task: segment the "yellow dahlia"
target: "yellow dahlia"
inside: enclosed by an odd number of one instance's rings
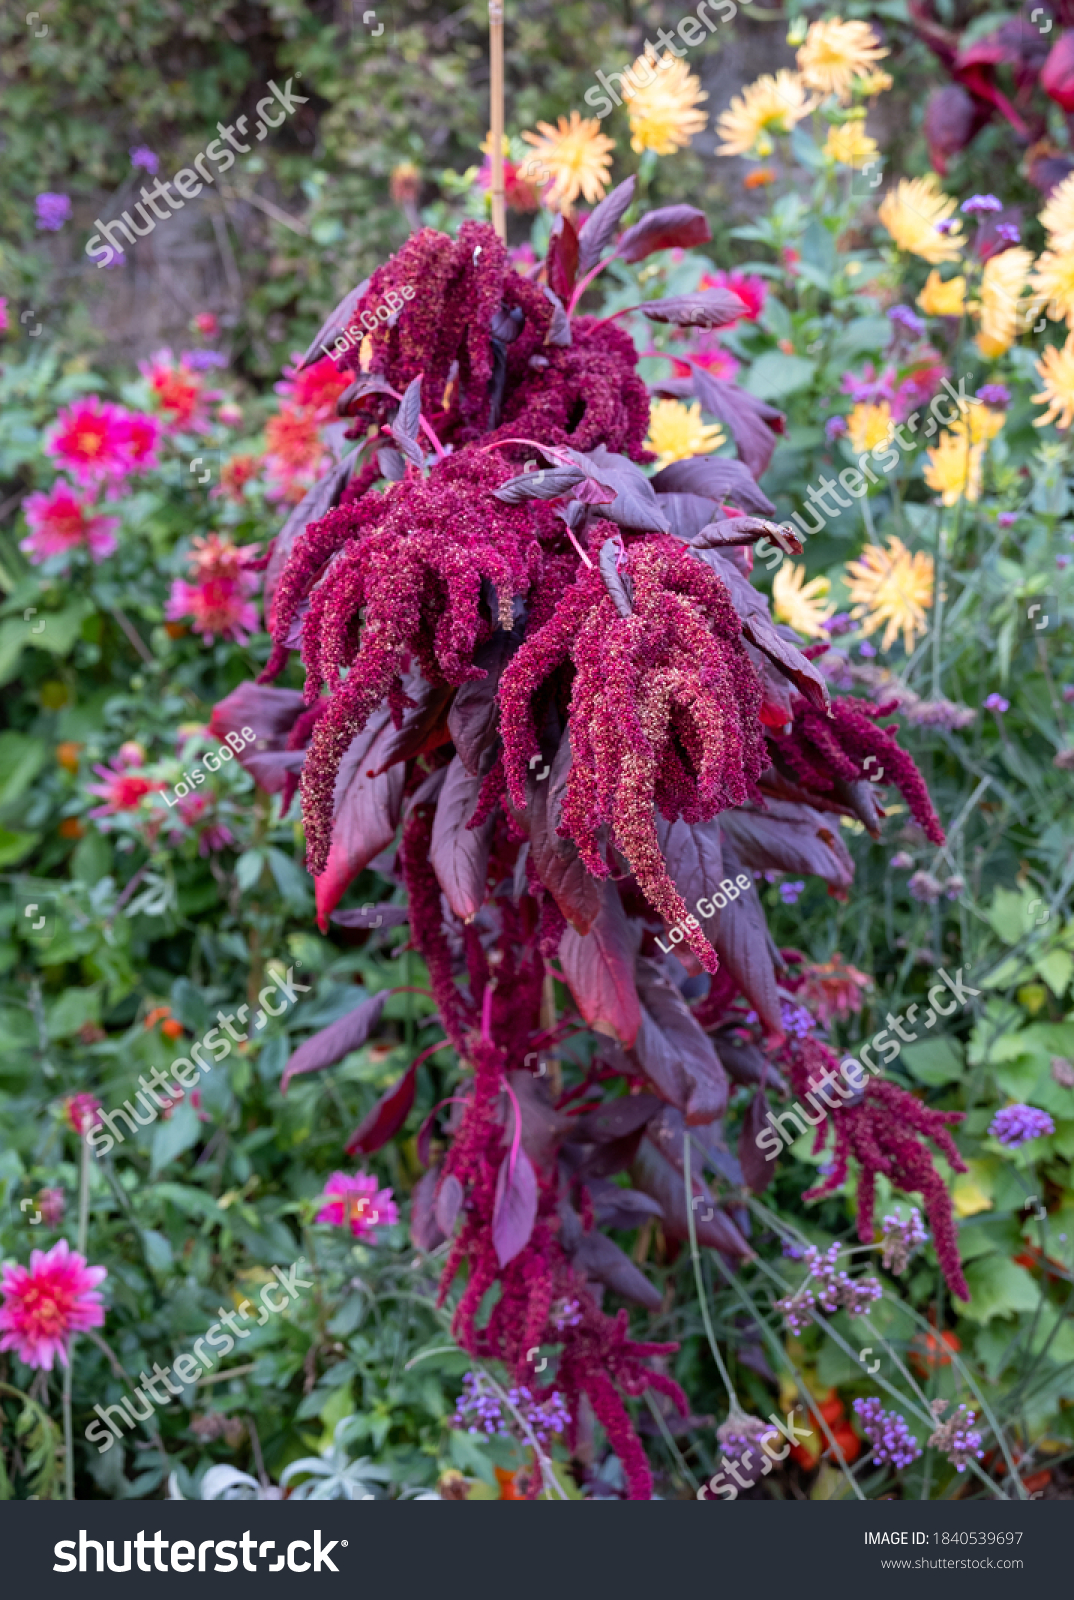
[[[1074,250],[1066,250],[1059,253],[1048,250],[1041,255],[1031,278],[1032,287],[1041,305],[1046,305],[1048,317],[1056,321],[1066,319],[1068,327],[1074,328]]]
[[[772,150],[772,134],[786,134],[815,108],[798,75],[782,69],[775,75],[764,75],[743,89],[742,94],[733,97],[729,107],[717,120],[717,132],[723,142],[718,148],[717,154],[737,156],[752,154],[767,156]]]
[[[796,59],[803,81],[807,86],[824,94],[835,94],[844,102],[848,100],[855,76],[870,72],[878,61],[888,55],[888,50],[880,45],[871,27],[862,21],[833,20],[812,22]]]
[[[917,304],[926,315],[950,316],[960,316],[964,310],[966,281],[962,274],[945,281],[941,279],[938,270],[934,268],[930,273],[923,290],[917,298]]]
[[[578,112],[572,110],[569,121],[561,116],[555,129],[548,122],[537,122],[539,133],[525,131],[521,138],[534,147],[535,155],[527,165],[535,172],[543,165],[552,181],[552,188],[544,198],[551,208],[568,208],[581,193],[589,204],[603,199],[611,168],[610,153],[615,142],[599,131],[599,119],[582,119]]]
[[[871,98],[892,88],[893,82],[892,76],[881,68],[874,71],[858,74],[855,78],[852,86],[854,93],[864,98]]]
[[[1068,429],[1074,419],[1074,333],[1071,333],[1062,348],[1048,346],[1035,366],[1043,385],[1043,390],[1032,397],[1036,403],[1047,402],[1048,409],[1045,414],[1035,420],[1035,426],[1040,427],[1054,421],[1060,430]]]
[[[955,200],[943,193],[935,174],[929,173],[923,178],[902,180],[885,197],[879,208],[879,219],[899,248],[910,252],[935,265],[956,259],[962,242],[959,236],[962,224],[959,220],[948,234],[939,232],[936,225],[951,218],[956,206]]]
[[[980,402],[968,405],[963,416],[951,425],[951,432],[968,438],[970,445],[981,445],[989,443],[1001,430],[1005,424],[1006,414],[1002,409],[992,407]]]
[[[1049,236],[1049,246],[1059,253],[1074,249],[1074,173],[1072,173],[1053,189],[1039,219]]]
[[[842,125],[830,127],[822,153],[835,163],[861,170],[867,162],[873,162],[879,154],[879,147],[874,139],[865,132],[864,124],[859,119]]]
[[[932,556],[924,552],[911,553],[898,537],[892,536],[886,548],[867,544],[858,560],[847,563],[847,587],[854,605],[850,616],[862,622],[862,631],[867,637],[886,623],[881,649],[887,651],[901,632],[906,653],[911,653],[916,636],[925,632],[927,625],[926,612],[933,600],[934,565]]]
[[[675,461],[713,452],[724,442],[726,435],[718,425],[702,423],[699,403],[695,401],[691,406],[674,399],[653,400],[651,405],[649,433],[644,447],[657,453],[658,459],[657,465],[659,469]]]
[[[858,402],[847,416],[847,437],[855,454],[859,455],[886,443],[892,435],[893,429],[891,407],[887,401],[875,402]]]
[[[1032,253],[1027,249],[1015,247],[1004,251],[988,260],[983,269],[979,301],[974,303],[973,309],[981,323],[976,343],[983,354],[991,359],[1003,354],[1012,344],[1020,331],[1028,305],[1020,305],[1020,298],[1025,287],[1033,261]]]
[[[787,624],[803,637],[827,637],[822,624],[834,614],[834,604],[826,603],[831,587],[829,579],[819,576],[805,583],[805,565],[798,566],[786,559],[776,573],[772,586],[773,614],[776,620]]]
[[[923,469],[923,476],[927,485],[940,495],[944,506],[953,506],[963,498],[969,503],[978,502],[981,490],[981,468],[984,444],[971,444],[966,426],[963,421],[950,431],[942,431],[938,444],[927,451],[928,461]]]
[[[667,54],[658,60],[647,54],[638,58],[624,84],[631,134],[631,147],[638,153],[651,150],[660,155],[667,155],[688,145],[692,137],[706,127],[707,115],[697,107],[708,98],[698,78],[691,74],[685,62]],[[641,87],[631,87],[635,80]]]

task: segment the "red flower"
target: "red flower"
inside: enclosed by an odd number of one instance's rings
[[[296,504],[319,475],[326,453],[320,437],[319,425],[314,414],[308,410],[285,404],[269,422],[266,429],[267,448],[265,463],[273,480],[268,491],[270,500],[282,498]],[[348,383],[352,375],[347,374]]]
[[[89,1267],[84,1257],[71,1249],[63,1238],[48,1252],[32,1251],[30,1267],[5,1265],[0,1283],[0,1331],[0,1351],[12,1350],[29,1366],[51,1372],[55,1356],[67,1367],[69,1342],[74,1334],[103,1325],[105,1318],[97,1286],[108,1274],[103,1266]]]
[[[125,447],[124,423],[126,414],[114,404],[102,402],[94,395],[75,402],[58,413],[56,422],[46,436],[44,450],[58,465],[71,472],[81,484],[91,484],[124,476],[128,469]]]
[[[146,795],[164,789],[164,784],[138,773],[129,771],[117,763],[113,768],[96,764],[94,770],[103,782],[86,786],[86,792],[102,798],[105,803],[87,813],[94,818],[105,818],[124,812],[139,810]]]
[[[178,578],[173,584],[166,612],[168,619],[173,622],[185,616],[192,616],[194,629],[202,635],[203,642],[210,643],[218,636],[244,645],[258,625],[258,614],[249,597],[258,587],[257,575],[245,568],[244,561],[257,547],[253,545],[239,547],[215,534],[194,540],[190,560],[193,583]]]
[[[161,413],[165,430],[169,433],[184,431],[205,431],[209,424],[205,407],[207,402],[220,398],[219,392],[204,391],[202,381],[183,359],[176,363],[170,349],[163,349],[155,354],[149,362],[140,364],[140,370],[147,379],[157,410]]]
[[[95,1096],[87,1092],[81,1092],[67,1098],[63,1103],[66,1120],[74,1132],[80,1135],[88,1128],[97,1124],[101,1103]]]
[[[277,393],[284,395],[297,410],[308,412],[318,422],[335,420],[337,399],[353,380],[349,372],[341,373],[331,358],[326,357],[299,371],[297,367],[300,356],[296,353],[293,358],[296,366],[284,368],[284,378],[274,386]]]

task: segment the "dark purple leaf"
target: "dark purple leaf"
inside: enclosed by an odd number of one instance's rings
[[[519,642],[516,635],[497,630],[490,640],[477,649],[474,665],[485,670],[484,678],[469,681],[460,686],[451,704],[447,720],[448,730],[460,761],[470,775],[484,777],[493,765],[498,747],[499,708],[497,694],[502,673]]]
[[[655,1096],[643,1093],[623,1096],[609,1102],[577,1119],[573,1125],[584,1139],[606,1144],[619,1139],[643,1127],[661,1108],[661,1102]]]
[[[470,922],[484,904],[495,816],[490,816],[475,830],[466,826],[473,815],[483,779],[469,775],[457,754],[449,766],[439,798],[430,842],[429,861],[451,909],[463,922]]]
[[[646,1134],[641,1141],[633,1170],[634,1185],[652,1196],[661,1206],[664,1232],[673,1239],[688,1240],[689,1232],[683,1176]],[[717,1205],[703,1179],[695,1173],[693,1177],[694,1218],[695,1234],[700,1246],[717,1249],[726,1255],[743,1260],[751,1258],[754,1252],[730,1219]]]
[[[436,1196],[434,1213],[439,1229],[445,1238],[451,1237],[464,1199],[464,1193],[461,1181],[453,1174],[448,1174],[440,1185]]]
[[[726,904],[707,925],[706,931],[728,973],[748,1000],[768,1032],[774,1034],[781,1033],[781,1012],[766,920],[757,892],[752,888],[740,892],[737,899]],[[734,854],[725,835],[723,843],[726,876],[733,879],[742,872],[741,863]]]
[[[776,507],[758,486],[748,467],[741,461],[711,455],[695,457],[672,463],[653,476],[649,481],[657,493],[678,493],[702,496],[721,504],[728,503],[750,513],[766,516],[775,515]]]
[[[519,1148],[512,1172],[510,1151],[503,1157],[497,1177],[492,1222],[492,1238],[500,1268],[504,1267],[524,1249],[531,1237],[537,1213],[538,1187],[535,1171],[527,1154]]]
[[[567,920],[579,935],[587,935],[600,911],[602,900],[602,884],[584,868],[574,841],[558,837],[555,830],[561,811],[571,760],[568,734],[564,733],[549,773],[539,783],[534,773],[529,789],[527,816],[533,868]]]
[[[361,402],[377,395],[384,395],[397,399],[397,392],[389,381],[381,375],[371,373],[359,376],[339,397],[336,403],[337,415],[342,418],[355,415]]]
[[[387,1144],[402,1128],[413,1106],[416,1090],[416,1062],[411,1065],[394,1086],[384,1093],[354,1131],[345,1147],[346,1153],[352,1156],[359,1154],[370,1155]]]
[[[349,328],[362,298],[369,286],[368,278],[346,294],[324,321],[308,347],[298,367],[300,371],[331,354],[329,347]]]
[[[377,776],[398,763],[404,763],[416,756],[427,753],[449,742],[448,709],[453,693],[451,685],[431,684],[416,673],[411,673],[404,679],[404,691],[413,703],[405,713],[402,726],[393,733],[385,748],[379,767],[373,769]]]
[[[445,1241],[445,1235],[437,1223],[435,1211],[435,1197],[441,1169],[437,1166],[424,1173],[415,1185],[411,1193],[410,1238],[416,1249],[429,1254]]]
[[[669,875],[693,914],[698,916],[697,903],[717,890],[724,872],[719,819],[691,825],[680,819],[671,824],[657,811],[656,822],[658,843],[665,860]]]
[[[574,287],[579,257],[579,238],[572,221],[567,215],[560,213],[553,222],[546,259],[546,276],[548,285],[565,306],[569,303]]]
[[[748,870],[816,874],[837,888],[848,889],[853,881],[853,863],[838,831],[828,827],[822,815],[806,806],[772,799],[764,810],[750,805],[721,814],[722,826]]]
[[[245,681],[213,707],[208,729],[215,738],[225,741],[229,732],[242,737],[242,728],[249,727],[255,735],[255,741],[239,754],[240,764],[245,765],[242,755],[281,748],[300,713],[305,709],[303,697],[298,691],[262,686],[253,681]]]
[[[649,320],[682,327],[717,328],[734,322],[746,314],[748,309],[739,296],[724,288],[712,288],[694,293],[641,303],[637,307]]]
[[[386,446],[377,450],[377,461],[382,476],[390,482],[398,482],[403,481],[405,474],[406,460],[401,451],[395,448]]]
[[[600,515],[626,528],[646,531],[669,532],[669,524],[659,505],[650,479],[628,458],[609,451],[601,444],[589,453],[569,451],[571,458],[599,483],[609,485],[617,491],[614,500],[600,506]]]
[[[765,1159],[757,1142],[758,1136],[766,1126],[769,1109],[764,1089],[759,1087],[756,1091],[746,1112],[739,1138],[738,1154],[745,1182],[754,1194],[762,1194],[771,1182],[775,1174],[775,1162]]]
[[[344,927],[358,929],[392,928],[406,924],[410,919],[409,908],[388,904],[376,904],[359,908],[354,908],[333,912],[330,919],[331,923]]]
[[[725,424],[731,433],[741,458],[755,479],[759,479],[768,468],[776,443],[776,435],[784,433],[786,420],[780,411],[730,382],[714,378],[710,373],[687,357],[692,367],[695,392],[703,407]]]
[[[553,307],[552,322],[545,342],[556,347],[570,347],[573,337],[570,319],[563,304],[547,285],[544,288],[544,294]]]
[[[704,526],[691,541],[696,549],[756,544],[762,538],[766,538],[786,554],[800,554],[803,548],[802,539],[793,530],[763,518],[747,515],[713,521]]]
[[[572,1263],[620,1296],[651,1311],[660,1310],[662,1303],[661,1295],[640,1270],[612,1241],[599,1232],[590,1232],[582,1237]]]
[[[634,1043],[641,1025],[641,1011],[634,980],[634,952],[630,929],[617,891],[612,883],[604,882],[601,908],[588,933],[582,937],[569,925],[562,936],[559,955],[564,977],[585,1022],[597,1031],[609,1034],[628,1047]]]
[[[306,759],[306,749],[292,751],[275,751],[255,752],[243,758],[245,751],[239,755],[240,763],[250,774],[261,789],[270,794],[279,793],[285,789],[289,776],[301,771]]]
[[[385,1003],[388,997],[387,991],[382,991],[363,1001],[347,1015],[311,1036],[290,1056],[281,1078],[281,1094],[286,1094],[290,1082],[294,1077],[329,1067],[366,1043],[377,1026]]]
[[[604,1178],[594,1178],[587,1183],[595,1214],[602,1227],[626,1230],[642,1225],[649,1217],[660,1216],[660,1206],[652,1197],[632,1188],[625,1188]]]
[[[688,205],[680,204],[660,208],[647,214],[620,236],[615,253],[618,258],[631,263],[642,260],[654,252],[670,248],[688,249],[710,241],[711,235],[707,220],[702,212]]]
[[[415,442],[418,438],[420,424],[422,375],[418,374],[409,384],[403,395],[401,403],[393,424],[393,433],[397,439],[404,438]]]
[[[567,1136],[574,1133],[575,1120],[556,1111],[552,1103],[545,1079],[535,1077],[530,1071],[516,1071],[508,1074],[510,1085],[516,1096],[521,1114],[521,1145],[538,1168],[549,1167],[554,1163],[560,1143]]]
[[[714,506],[713,501],[699,495],[683,493],[661,493],[657,495],[658,504],[669,521],[671,534],[685,541],[691,541],[700,531],[711,523]]]
[[[518,505],[530,500],[551,500],[567,493],[577,485],[585,480],[585,474],[581,468],[573,466],[559,466],[522,474],[506,481],[492,494],[507,505]]]
[[[637,965],[638,989],[645,1013],[652,1021],[660,1037],[661,1048],[669,1052],[683,1079],[684,1091],[679,1099],[665,1096],[684,1113],[688,1124],[706,1124],[721,1116],[727,1105],[728,1081],[711,1042],[698,1024],[678,989],[666,979],[653,962],[641,958]],[[649,1071],[644,1051],[655,1044],[651,1030],[642,1025],[635,1052]]]
[[[629,575],[621,575],[618,569],[618,557],[622,549],[621,541],[616,537],[606,539],[601,548],[598,560],[600,573],[606,589],[619,616],[625,619],[633,614],[632,594],[629,585]]]
[[[378,773],[395,733],[386,707],[376,712],[344,753],[335,784],[331,846],[324,872],[316,878],[316,898],[319,928],[326,933],[330,915],[356,877],[393,840],[400,817],[406,770],[400,764]]]
[[[739,1037],[734,1030],[725,1029],[718,1033],[715,1042],[722,1062],[730,1077],[737,1083],[748,1086],[765,1085],[781,1093],[785,1092],[785,1084],[778,1070],[751,1040]]]
[[[597,265],[611,241],[619,222],[632,202],[637,178],[632,174],[608,194],[585,220],[579,235],[578,262],[578,275],[583,278]]]

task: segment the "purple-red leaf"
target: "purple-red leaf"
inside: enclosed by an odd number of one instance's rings
[[[720,504],[728,503],[746,512],[766,516],[775,515],[776,507],[759,487],[745,462],[726,457],[700,456],[672,463],[653,476],[649,481],[658,494],[671,493],[703,496]]]
[[[390,1141],[401,1129],[413,1106],[416,1090],[416,1060],[402,1076],[376,1103],[352,1134],[345,1147],[347,1155],[371,1154]]]
[[[748,806],[725,812],[720,816],[723,828],[748,870],[817,874],[838,889],[849,889],[853,879],[853,862],[837,830],[830,829],[821,814],[804,805],[772,799],[764,809]]]
[[[758,1136],[766,1125],[769,1108],[763,1088],[759,1087],[755,1093],[746,1112],[739,1138],[738,1154],[744,1180],[753,1193],[760,1194],[767,1188],[775,1174],[775,1161],[766,1160],[757,1143]]]
[[[676,296],[642,303],[637,307],[649,320],[682,327],[717,328],[734,322],[746,314],[748,309],[739,296],[724,288],[713,288],[686,295]]]
[[[389,746],[396,736],[387,708],[380,709],[345,751],[336,780],[331,845],[324,872],[316,878],[316,898],[319,928],[326,932],[330,915],[358,874],[393,840],[400,815],[405,779],[405,767],[396,764],[377,776],[369,775],[384,763]]]
[[[494,763],[497,746],[499,708],[497,694],[502,673],[518,643],[517,636],[498,631],[475,652],[474,665],[485,670],[485,676],[462,684],[455,695],[447,716],[447,728],[459,758],[466,770],[473,776],[485,776]]]
[[[569,303],[574,287],[579,257],[579,237],[570,218],[562,213],[556,216],[551,232],[546,259],[546,275],[549,286],[565,306]]]
[[[435,1215],[438,1226],[445,1238],[450,1237],[454,1230],[455,1224],[464,1199],[464,1193],[461,1181],[453,1174],[448,1174],[440,1185],[435,1202]]]
[[[559,954],[565,980],[586,1023],[597,1031],[612,1035],[627,1047],[634,1043],[641,1025],[641,1010],[634,980],[634,953],[629,929],[619,896],[613,884],[605,882],[602,887],[601,908],[588,933],[582,937],[570,925],[562,936]]]
[[[290,1082],[294,1077],[329,1067],[366,1043],[377,1026],[387,997],[387,991],[382,991],[362,1001],[353,1011],[311,1036],[292,1054],[285,1067],[281,1080],[281,1093],[285,1095]]]
[[[538,1184],[533,1166],[526,1152],[519,1148],[512,1169],[510,1151],[503,1157],[497,1177],[492,1222],[492,1238],[500,1268],[504,1267],[524,1249],[530,1239],[536,1219],[538,1202]]]
[[[776,435],[785,432],[786,417],[777,409],[730,382],[714,378],[709,372],[691,361],[695,392],[703,407],[725,424],[731,433],[741,458],[755,479],[759,479],[767,469],[776,445]]]
[[[415,1247],[425,1253],[430,1253],[443,1243],[446,1236],[438,1224],[435,1211],[436,1190],[441,1171],[438,1166],[424,1173],[412,1189],[411,1198],[410,1235]]]
[[[707,931],[723,965],[752,1006],[769,1034],[782,1036],[781,1012],[770,939],[763,909],[755,889],[740,891],[737,899],[728,903],[707,925]],[[741,863],[734,854],[725,835],[723,842],[726,875],[732,880],[742,872]]]
[[[373,904],[357,908],[352,908],[332,913],[330,920],[335,925],[355,929],[393,928],[410,922],[410,913],[408,908],[389,904]]]
[[[300,371],[331,354],[325,347],[332,345],[349,327],[362,298],[368,288],[370,280],[367,278],[346,294],[321,325],[298,365]]]
[[[636,175],[631,175],[608,194],[585,220],[578,238],[578,275],[584,277],[597,265],[614,234],[620,220],[631,204],[636,184]]]
[[[474,813],[483,780],[468,773],[457,754],[449,766],[438,800],[429,849],[429,861],[451,909],[464,922],[470,922],[485,902],[489,860],[496,817],[490,815],[476,830],[466,827]]]
[[[603,1234],[594,1231],[583,1235],[573,1259],[574,1265],[583,1269],[587,1275],[606,1285],[621,1297],[652,1311],[658,1311],[662,1304],[662,1296],[624,1252]]]
[[[707,220],[701,211],[688,205],[680,204],[657,209],[644,216],[620,236],[615,253],[622,260],[632,263],[642,260],[654,252],[669,248],[687,249],[710,241],[711,235]]]

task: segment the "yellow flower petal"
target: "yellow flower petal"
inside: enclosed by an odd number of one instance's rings
[[[817,577],[805,583],[805,565],[797,566],[789,560],[784,560],[775,574],[772,589],[773,600],[772,613],[776,620],[787,624],[802,636],[815,638],[826,637],[823,623],[834,614],[834,604],[826,603],[830,590],[830,581],[825,577]]]
[[[949,234],[937,232],[937,224],[949,220],[955,211],[956,201],[942,192],[937,175],[930,173],[923,178],[902,180],[885,197],[879,208],[879,219],[899,248],[914,254],[935,265],[957,258],[962,241],[959,236],[962,224],[959,220]]]
[[[667,53],[657,61],[652,54],[639,56],[624,79],[623,94],[626,101],[632,137],[631,146],[638,153],[651,150],[660,155],[667,155],[688,145],[693,136],[706,128],[707,116],[697,105],[708,98],[698,78],[690,74],[686,62]]]
[[[699,401],[689,406],[680,400],[654,400],[651,405],[649,434],[645,442],[646,449],[653,451],[658,455],[658,467],[662,468],[672,462],[715,451],[727,437],[718,425],[707,425],[702,422]]]
[[[862,631],[868,636],[886,624],[881,650],[889,649],[901,631],[906,654],[910,654],[917,636],[924,634],[927,628],[926,612],[933,601],[934,566],[933,557],[926,552],[912,552],[894,535],[888,541],[887,548],[867,544],[858,559],[847,564],[847,587],[853,603],[852,618],[862,621]]]

